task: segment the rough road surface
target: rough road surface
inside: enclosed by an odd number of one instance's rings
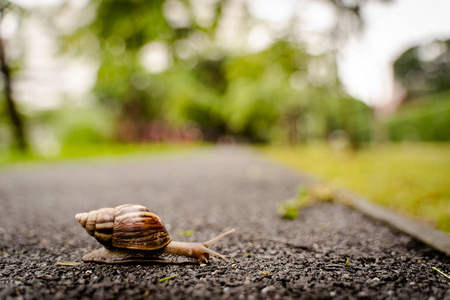
[[[306,179],[258,156],[248,149],[226,147],[184,155],[117,161],[92,161],[6,169],[0,170],[0,298],[47,299],[87,298],[104,299],[162,299],[167,298],[252,299],[327,298],[396,299],[450,299],[450,280],[434,269],[450,274],[450,266],[448,258],[406,236],[339,204],[322,203],[304,209],[295,221],[281,220],[276,214],[276,203],[296,195],[299,184]],[[234,227],[236,232],[217,243],[211,248],[227,256],[226,260],[217,259],[206,265],[106,265],[82,262],[79,266],[58,266],[57,262],[81,262],[81,256],[100,246],[73,218],[76,213],[104,207],[113,207],[125,203],[141,203],[154,209],[164,221],[174,240],[189,241],[204,241]],[[195,230],[191,237],[179,234],[180,230]]]

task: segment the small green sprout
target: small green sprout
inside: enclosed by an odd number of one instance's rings
[[[193,235],[194,234],[194,230],[190,229],[191,230],[187,230],[179,229],[177,233],[178,233],[178,235],[182,236],[186,236],[188,237]]]
[[[307,188],[303,186],[300,186],[296,198],[288,199],[280,202],[277,207],[277,211],[278,215],[286,219],[292,220],[298,217],[298,213],[301,208],[311,205],[318,202],[329,202],[333,201],[334,197],[334,193],[331,187],[327,185],[323,184],[317,184],[317,185]]]
[[[277,211],[280,216],[286,219],[294,220],[296,217],[297,219],[299,206],[297,202],[297,199],[289,199],[279,203],[277,207]]]
[[[179,275],[178,273],[173,275],[172,275],[158,280],[158,283],[166,283],[170,280],[178,276]]]
[[[283,201],[278,204],[277,209],[278,215],[286,219],[292,220],[298,217],[298,211],[303,207],[307,206],[311,204],[309,196],[307,191],[304,187],[300,187],[299,189],[297,198],[288,199]]]

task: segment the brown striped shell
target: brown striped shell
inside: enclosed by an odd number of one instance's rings
[[[127,204],[112,208],[104,208],[83,213],[77,214],[75,217],[80,224],[85,228],[88,233],[96,238],[101,244],[110,249],[119,248],[125,249],[148,250],[153,250],[162,248],[171,242],[171,238],[162,221],[152,210],[144,206],[136,204]]]

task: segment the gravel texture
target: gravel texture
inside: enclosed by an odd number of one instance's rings
[[[450,275],[450,263],[448,258],[409,237],[340,204],[322,203],[303,209],[296,220],[290,221],[279,218],[276,213],[276,203],[296,195],[299,184],[309,179],[263,159],[249,149],[234,147],[220,147],[187,155],[176,155],[153,158],[104,161],[85,161],[4,169],[0,171],[0,298],[47,299],[87,298],[104,299],[162,299],[166,298],[255,299],[287,299],[291,298],[320,299],[450,299],[450,281],[435,269]],[[74,219],[76,213],[104,207],[113,207],[126,203],[139,203],[150,207],[160,215],[174,240],[203,242],[234,227],[237,231],[216,244],[211,248],[227,256],[226,260],[214,259],[207,265],[153,265],[147,264],[113,265],[82,263],[81,257],[100,246]],[[56,262],[80,262],[78,266],[60,266]],[[195,230],[192,236],[180,235],[180,230]]]

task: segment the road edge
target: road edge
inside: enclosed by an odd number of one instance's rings
[[[318,186],[328,186],[332,188],[334,200],[360,212],[373,219],[378,220],[393,228],[410,236],[449,257],[450,257],[450,234],[420,223],[378,204],[364,197],[349,190],[342,188],[331,187],[328,181],[319,178],[310,173],[305,172],[264,155],[259,152],[259,156],[264,160],[283,167],[288,171],[296,174],[301,177],[307,188],[313,189]]]
[[[336,189],[334,192],[335,200],[359,211],[372,218],[383,222],[396,229],[409,235],[431,247],[450,257],[450,235],[442,231],[419,223],[409,218],[399,214],[389,209],[376,204],[364,197],[344,189]]]

